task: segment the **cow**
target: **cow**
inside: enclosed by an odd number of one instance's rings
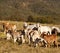
[[[44,26],[40,25],[38,28],[38,32],[42,34],[44,31],[47,35],[48,31],[50,35],[51,33],[51,28],[48,26]]]
[[[50,47],[50,46],[53,42],[55,46],[56,45],[58,47],[57,37],[57,33],[49,35],[47,33],[46,35],[44,31],[41,35],[41,37],[45,39],[47,43],[46,42],[46,47]]]
[[[16,24],[12,24],[8,22],[4,22],[6,23],[3,23],[3,29],[5,34],[8,30],[12,30],[15,31],[17,27]]]
[[[21,29],[21,31],[16,31],[8,30],[6,33],[7,40],[9,40],[13,39],[14,43],[17,42],[18,39],[20,41],[21,39],[22,43],[25,43],[25,40],[24,35]]]
[[[40,23],[33,24],[29,24],[25,22],[24,22],[23,26],[25,33],[26,36],[28,32],[28,30],[38,30],[39,24]]]
[[[52,31],[55,30],[58,32],[56,33],[60,33],[60,28],[55,26],[52,26]]]
[[[38,44],[39,43],[43,42],[46,43],[47,43],[44,39],[40,37],[41,33],[40,35],[37,30],[30,30],[28,36],[29,42],[29,44],[30,46],[32,42],[35,48]]]

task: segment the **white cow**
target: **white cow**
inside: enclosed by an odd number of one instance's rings
[[[25,35],[27,35],[28,30],[33,30],[34,27],[38,28],[39,27],[39,23],[35,24],[33,24],[29,25],[25,22],[23,26],[25,27]]]
[[[32,39],[33,43],[36,39],[36,38],[40,38],[40,36],[38,32],[39,31],[34,30],[32,35]]]
[[[51,33],[51,28],[48,26],[43,26],[41,24],[39,28],[38,26],[38,32],[42,34],[44,31],[47,35],[48,31],[50,35]]]
[[[26,27],[26,29],[33,29],[35,27],[39,27],[39,23],[35,24],[29,24],[26,22],[24,22],[23,27]]]
[[[29,44],[30,46],[31,42],[34,42],[36,38],[39,38],[39,34],[38,31],[34,30],[29,30],[28,32],[28,36]]]
[[[31,44],[31,40],[34,44],[34,46],[37,46],[38,44],[38,42],[43,42],[47,43],[46,40],[45,40],[39,36],[41,36],[41,34],[39,34],[37,30],[32,30],[34,31],[31,31],[29,35],[30,35],[29,38],[30,36],[29,40]],[[31,39],[30,40],[30,38],[31,38]]]

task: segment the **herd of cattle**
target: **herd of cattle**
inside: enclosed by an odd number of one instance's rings
[[[54,27],[44,26],[39,23],[33,24],[29,24],[26,22],[23,23],[23,30],[17,31],[17,27],[16,24],[12,24],[8,22],[7,23],[3,23],[3,26],[4,34],[6,34],[7,41],[8,40],[9,40],[13,39],[14,41],[14,43],[18,41],[16,40],[20,41],[21,40],[23,45],[23,43],[26,43],[26,37],[28,39],[28,43],[29,45],[33,44],[34,47],[35,45],[35,47],[40,44],[42,47],[42,45],[46,47],[50,47],[52,43],[53,44],[55,44],[53,45],[58,47],[57,34],[58,33],[60,33],[60,29],[58,27],[52,26]]]

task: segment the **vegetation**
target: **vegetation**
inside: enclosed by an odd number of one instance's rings
[[[36,0],[38,1],[34,0],[0,0],[0,20],[7,20],[20,21],[26,21],[35,22],[48,23],[60,23],[60,0]]]

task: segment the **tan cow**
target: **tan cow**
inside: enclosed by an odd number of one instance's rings
[[[12,24],[8,22],[4,22],[6,23],[3,23],[3,29],[5,34],[8,30],[14,30],[12,31],[16,30],[16,24]]]
[[[54,43],[54,46],[55,44],[58,48],[57,36],[56,34],[46,35],[48,34],[42,33],[42,35],[41,35],[47,42],[46,48],[48,46],[49,48],[51,44]]]

